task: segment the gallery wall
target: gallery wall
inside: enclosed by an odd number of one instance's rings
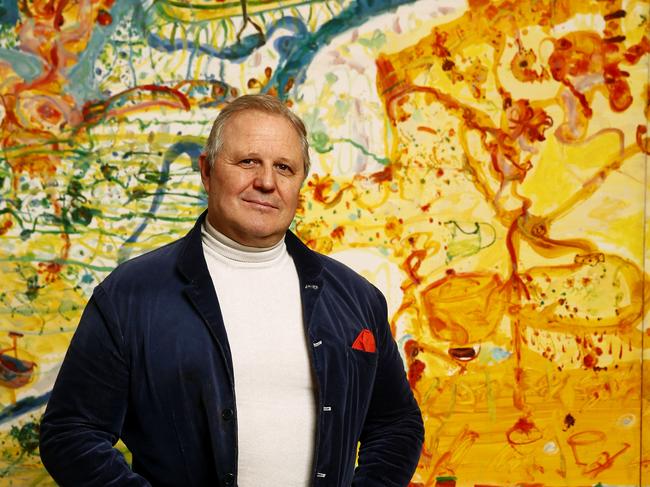
[[[239,94],[265,92],[280,97],[305,120],[310,136],[313,164],[292,230],[311,247],[349,265],[380,287],[388,299],[390,324],[425,422],[426,439],[412,486],[539,485],[549,486],[650,485],[650,456],[641,425],[648,424],[647,330],[646,209],[649,99],[650,5],[647,1],[496,0],[184,1],[89,0],[1,1],[0,10],[0,485],[54,485],[37,456],[39,421],[68,344],[90,292],[118,263],[183,236],[207,202],[198,173],[198,158],[215,115]]]

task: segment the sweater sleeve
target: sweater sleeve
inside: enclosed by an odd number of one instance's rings
[[[95,291],[84,311],[57,378],[41,424],[40,437],[40,454],[44,465],[56,482],[62,486],[148,486],[149,482],[132,471],[123,456],[114,446],[119,438],[128,403],[129,371],[124,352],[124,344],[116,315],[108,297],[100,286]]]
[[[387,306],[383,295],[377,290],[382,311],[381,320],[377,327],[378,366],[371,400],[361,436],[358,463],[352,484],[355,487],[389,487],[407,486],[417,466],[424,438],[424,429],[421,413],[407,380],[403,363],[387,322]]]

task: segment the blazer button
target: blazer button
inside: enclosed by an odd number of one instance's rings
[[[232,473],[228,473],[224,475],[223,480],[223,485],[227,487],[230,487],[234,485],[235,477],[236,476]]]
[[[234,416],[234,412],[231,408],[227,408],[222,411],[222,416],[223,420],[228,421],[230,421]]]

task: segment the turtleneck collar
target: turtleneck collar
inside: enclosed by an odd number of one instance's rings
[[[283,254],[287,252],[284,238],[274,245],[270,247],[262,248],[245,246],[231,239],[217,230],[209,223],[207,218],[205,218],[201,231],[202,242],[211,252],[228,260],[236,262],[249,263],[267,263],[276,260]]]

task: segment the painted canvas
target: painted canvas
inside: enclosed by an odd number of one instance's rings
[[[382,289],[389,303],[389,321],[425,421],[426,439],[412,486],[650,486],[650,450],[648,342],[647,201],[648,119],[650,115],[650,3],[636,0],[144,0],[1,0],[0,11],[0,485],[55,485],[38,459],[39,420],[79,316],[93,288],[120,262],[182,236],[206,204],[196,162],[214,117],[227,102],[240,94],[266,92],[281,98],[307,122],[314,163],[292,228],[306,244],[353,267]]]

